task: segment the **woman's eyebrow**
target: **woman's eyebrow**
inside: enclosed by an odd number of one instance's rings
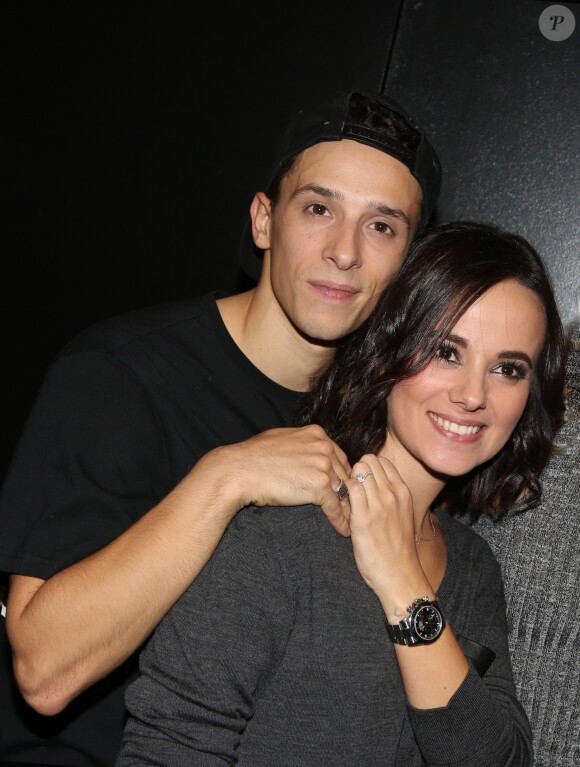
[[[515,359],[523,361],[531,368],[533,368],[533,364],[529,355],[524,352],[516,350],[503,350],[497,353],[496,358],[501,360],[510,359]],[[468,340],[461,336],[453,334],[448,335],[446,340],[464,348],[468,348],[470,344]]]
[[[468,348],[470,344],[467,339],[461,336],[454,334],[450,334],[445,336],[444,340],[463,347],[464,348]]]
[[[520,360],[524,362],[532,369],[533,365],[531,358],[524,352],[513,350],[506,350],[498,353],[497,356],[498,359],[515,359]]]

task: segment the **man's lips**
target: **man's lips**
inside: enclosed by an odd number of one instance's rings
[[[328,298],[340,301],[346,301],[351,299],[360,292],[359,289],[352,286],[325,281],[313,281],[309,283],[318,293]]]
[[[451,436],[462,441],[475,441],[481,433],[486,427],[484,423],[473,420],[460,419],[444,415],[440,415],[430,411],[428,414],[431,420],[436,427],[438,431],[445,433],[446,436]]]

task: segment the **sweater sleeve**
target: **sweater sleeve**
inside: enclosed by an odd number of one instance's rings
[[[523,707],[517,699],[508,648],[506,612],[504,593],[499,566],[487,544],[481,542],[468,559],[470,563],[459,582],[455,593],[449,597],[453,630],[493,651],[496,657],[482,678],[471,664],[465,680],[445,707],[423,710],[409,706],[410,721],[425,762],[429,765],[463,767],[530,767],[533,763],[531,728]]]
[[[214,555],[199,576],[161,622],[141,655],[140,676],[127,690],[126,701],[130,715],[116,767],[139,764],[208,767],[235,763],[237,749],[247,722],[252,717],[255,700],[277,667],[290,633],[293,613],[275,556],[261,533],[252,509],[239,513],[230,525]]]

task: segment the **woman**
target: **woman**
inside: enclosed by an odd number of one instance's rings
[[[488,541],[502,568],[509,629],[509,644],[516,689],[530,720],[533,735],[535,767],[578,767],[580,762],[580,625],[578,618],[578,597],[580,590],[580,518],[578,512],[580,492],[580,322],[578,318],[569,325],[570,345],[566,367],[566,411],[563,424],[555,438],[557,447],[541,475],[542,492],[541,503],[532,514],[510,513],[497,524],[496,518],[482,515],[473,528]]]
[[[522,507],[537,502],[537,477],[550,453],[552,437],[561,418],[564,363],[563,333],[550,282],[538,254],[521,238],[482,224],[458,223],[435,228],[418,240],[369,321],[337,354],[332,365],[317,383],[303,421],[321,424],[357,464],[336,490],[350,507],[351,540],[335,533],[316,506],[274,509],[247,508],[234,519],[209,564],[160,625],[141,657],[141,676],[128,690],[129,719],[118,764],[269,765],[365,765],[528,765],[533,763],[529,722],[515,695],[508,650],[504,597],[499,568],[487,544],[476,533],[441,509],[464,503],[493,514],[517,501]]]

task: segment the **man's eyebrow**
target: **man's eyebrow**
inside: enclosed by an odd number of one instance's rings
[[[374,208],[378,212],[388,217],[392,217],[396,218],[410,228],[410,220],[408,216],[404,211],[386,206],[379,203],[375,203],[374,205],[368,206]]]
[[[531,358],[524,352],[516,350],[502,350],[495,356],[500,360],[520,360],[524,362],[532,369],[533,365]],[[469,342],[464,337],[452,334],[451,334],[445,339],[455,344],[464,348],[469,348]]]
[[[346,198],[342,193],[316,184],[307,184],[295,190],[293,197],[298,197],[303,194],[311,192],[326,198],[342,201]],[[395,218],[401,221],[408,227],[410,227],[410,220],[407,214],[403,210],[390,207],[378,202],[370,202],[367,207],[382,215]]]
[[[345,199],[344,194],[335,190],[315,184],[306,184],[294,190],[293,197],[298,197],[304,194],[310,193],[314,193],[321,196],[341,201]]]

